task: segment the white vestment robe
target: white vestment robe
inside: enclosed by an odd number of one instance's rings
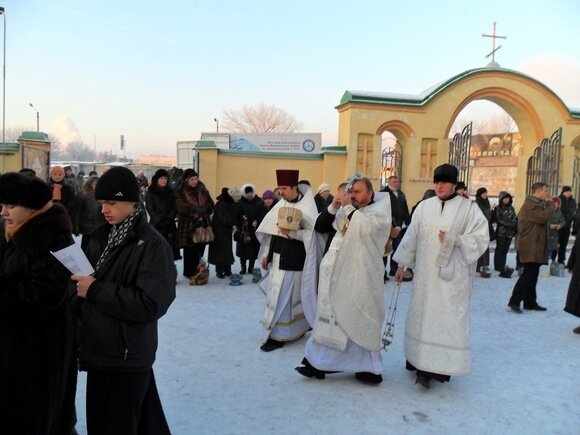
[[[300,295],[300,289],[302,277],[302,271],[291,271],[280,269],[279,264],[279,254],[274,253],[268,270],[263,272],[264,278],[260,281],[259,285],[266,295],[266,304],[263,316],[260,322],[265,330],[262,340],[264,342],[269,338],[281,341],[288,341],[293,340],[305,334],[309,327],[303,312]],[[272,236],[278,235],[278,211],[280,207],[295,207],[300,209],[303,215],[299,230],[290,232],[290,238],[302,241],[307,252],[317,214],[316,205],[310,189],[304,191],[303,196],[297,203],[288,202],[282,199],[269,211],[256,231],[256,235],[261,244],[260,251],[258,258],[267,257],[270,241]]]
[[[308,300],[317,292],[316,316],[307,314],[307,318],[312,319],[314,330],[306,345],[305,357],[316,369],[328,371],[369,372],[380,375],[382,368],[382,359],[380,351],[381,330],[384,318],[384,293],[382,253],[390,231],[391,219],[390,200],[388,195],[375,194],[377,201],[355,212],[344,235],[341,230],[347,221],[346,217],[355,207],[349,206],[339,209],[334,223],[338,230],[320,264],[317,286],[303,284],[302,289],[303,299]],[[309,252],[309,256],[315,253],[315,240]],[[306,264],[310,267],[317,267],[307,258]],[[310,274],[309,270],[305,269],[305,274]]]
[[[471,357],[470,346],[470,301],[476,262],[489,245],[489,229],[487,220],[475,203],[469,202],[466,213],[458,213],[464,201],[471,201],[461,196],[443,202],[437,196],[423,201],[417,207],[407,230],[393,257],[397,263],[414,269],[413,291],[406,319],[404,348],[407,361],[419,370],[446,375],[464,375],[470,372]],[[441,249],[451,253],[448,263],[442,267],[436,263]],[[438,237],[440,230],[447,231],[443,243]],[[455,223],[459,215],[461,222]],[[458,234],[453,233],[454,228]]]

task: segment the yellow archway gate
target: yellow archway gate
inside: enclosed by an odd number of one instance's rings
[[[454,121],[463,108],[474,100],[488,100],[502,107],[517,123],[521,137],[521,149],[517,165],[516,202],[520,203],[525,196],[527,161],[541,141],[562,127],[562,147],[560,155],[560,185],[572,184],[576,151],[580,142],[580,112],[569,109],[558,96],[546,86],[533,78],[513,70],[487,67],[465,71],[427,90],[419,95],[409,95],[346,91],[337,107],[339,114],[339,144],[347,147],[346,174],[358,170],[378,181],[380,172],[381,134],[389,130],[401,145],[403,156],[401,169],[403,186],[411,201],[419,200],[425,190],[432,187],[432,171],[437,165],[447,162],[449,149],[449,133]]]

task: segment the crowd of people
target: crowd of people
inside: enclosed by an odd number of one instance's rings
[[[444,382],[470,372],[469,304],[474,277],[490,278],[490,241],[495,240],[493,266],[502,278],[511,278],[515,269],[520,273],[507,306],[512,313],[547,310],[538,303],[536,288],[541,266],[552,262],[554,274],[566,267],[572,274],[564,310],[580,318],[578,236],[564,267],[570,235],[580,229],[580,216],[570,186],[564,186],[559,197],[551,199],[547,183],[535,183],[516,214],[511,193],[500,192],[496,206],[491,204],[486,187],[479,188],[472,202],[455,166],[444,164],[434,169],[433,186],[410,211],[398,177],[391,176],[383,190],[375,192],[371,180],[357,173],[335,188],[324,182],[314,191],[307,180],[299,180],[299,170],[276,170],[276,187],[259,195],[255,185],[223,186],[215,201],[195,170],[159,169],[149,181],[142,172],[136,175],[125,167],[113,167],[102,174],[74,175],[69,167],[52,167],[48,181],[37,178],[31,169],[0,175],[0,199],[3,233],[0,242],[0,417],[4,433],[75,434],[77,370],[87,371],[86,421],[88,433],[170,434],[152,370],[158,344],[157,323],[176,297],[177,260],[183,260],[181,273],[194,287],[230,277],[231,285],[240,285],[242,275],[248,275],[265,293],[260,350],[269,353],[310,332],[297,373],[316,380],[340,372],[352,373],[359,382],[374,385],[381,383],[385,314],[384,283],[393,277],[396,282],[412,281],[413,288],[404,332],[406,369],[416,372],[416,385],[429,390],[432,381]],[[51,254],[75,244],[73,236],[81,236],[80,246],[94,271],[71,273]],[[518,259],[514,269],[507,264],[507,254],[514,239]]]

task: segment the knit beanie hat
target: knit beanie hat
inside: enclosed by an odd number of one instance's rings
[[[327,183],[323,183],[319,185],[317,190],[317,194],[319,194],[325,191],[330,191],[331,188],[329,184]]]
[[[263,192],[262,197],[264,199],[275,199],[275,195],[273,191],[268,189]]]
[[[240,200],[242,196],[241,188],[233,186],[235,187],[231,187],[228,189],[228,193],[232,199],[236,202],[240,201]]]
[[[3,204],[17,205],[36,210],[38,210],[45,206],[52,198],[52,190],[46,183],[39,178],[34,176],[11,172],[0,176],[0,203]]]
[[[132,171],[125,167],[113,167],[103,174],[98,181],[95,190],[95,199],[100,200],[134,202],[140,202],[139,186],[135,176]]]

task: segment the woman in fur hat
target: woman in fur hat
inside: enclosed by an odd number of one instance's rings
[[[5,434],[71,434],[74,426],[74,404],[76,388],[76,359],[72,315],[67,296],[70,273],[50,254],[73,244],[71,223],[64,208],[51,202],[52,194],[50,187],[37,177],[14,173],[8,173],[0,177],[0,202],[2,206],[3,234],[0,240],[0,426]]]
[[[170,176],[168,171],[164,169],[158,169],[151,180],[151,184],[148,189],[145,198],[146,208],[149,215],[150,223],[159,231],[172,247],[174,259],[176,260],[181,258],[179,251],[175,246],[176,229],[175,220],[176,215],[175,194],[169,183]]]
[[[205,186],[199,179],[197,172],[192,169],[186,169],[183,174],[181,187],[176,190],[176,206],[178,217],[177,240],[177,248],[183,248],[183,275],[190,279],[195,275],[197,267],[204,253],[206,245],[205,243],[194,243],[192,238],[195,229],[201,226],[206,227],[211,225],[210,216],[213,211],[214,203],[208,191]]]

